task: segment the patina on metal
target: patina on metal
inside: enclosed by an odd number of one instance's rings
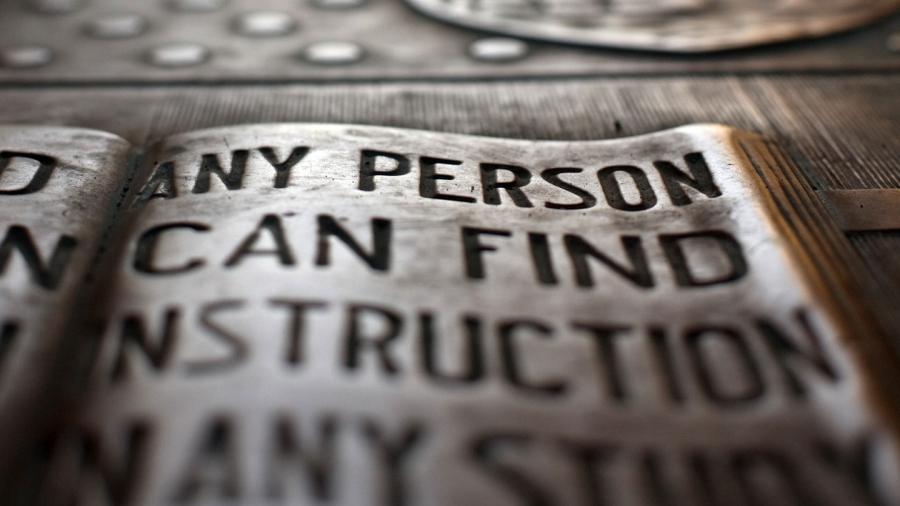
[[[116,224],[94,312],[106,321],[89,389],[55,439],[45,445],[42,499],[77,497],[87,504],[273,504],[315,501],[333,504],[697,504],[705,501],[840,505],[897,502],[896,405],[888,401],[897,372],[858,300],[841,291],[852,289],[852,253],[812,189],[774,145],[754,135],[720,125],[695,125],[632,138],[578,142],[525,141],[353,125],[274,124],[228,127],[169,136],[147,150]]]

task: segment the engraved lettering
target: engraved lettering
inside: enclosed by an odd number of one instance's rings
[[[437,172],[437,165],[454,166],[461,166],[463,162],[456,160],[442,159],[423,156],[419,161],[420,168],[419,191],[420,196],[424,198],[471,203],[477,202],[474,197],[463,196],[443,193],[438,190],[437,181],[445,180],[446,181],[454,180],[455,176],[449,174]]]
[[[203,427],[183,468],[181,481],[177,484],[171,497],[173,502],[179,504],[190,504],[202,499],[217,501],[232,501],[240,498],[242,491],[239,456],[237,452],[237,429],[231,418],[224,416],[216,416]]]
[[[514,451],[518,454],[525,453],[532,443],[531,439],[528,435],[519,433],[494,433],[481,436],[473,441],[470,448],[472,458],[477,465],[489,476],[505,487],[509,494],[517,498],[519,504],[530,506],[550,506],[556,504],[555,499],[539,484],[541,483],[508,461],[526,462],[526,458],[509,459],[503,457]]]
[[[464,329],[462,335],[464,351],[460,351],[462,365],[457,368],[459,372],[453,373],[442,371],[439,365],[439,350],[443,349],[438,345],[439,335],[435,328],[435,315],[430,312],[421,312],[419,316],[419,338],[421,342],[421,349],[422,367],[428,377],[436,383],[450,386],[469,383],[474,383],[482,379],[485,373],[485,367],[483,351],[483,325],[479,318],[467,315],[462,317],[462,325]]]
[[[337,219],[328,215],[321,215],[317,217],[318,229],[318,245],[315,263],[318,266],[328,266],[331,262],[329,237],[334,237],[340,240],[358,257],[362,260],[372,269],[376,271],[386,272],[390,269],[391,257],[392,222],[388,219],[378,218],[371,218],[372,242],[371,253],[365,251],[349,232],[339,224]]]
[[[748,272],[748,265],[740,244],[732,235],[723,231],[703,231],[680,234],[664,234],[659,236],[659,240],[675,278],[677,284],[683,287],[702,287],[714,285],[731,283],[744,277]],[[730,265],[730,269],[715,276],[699,277],[692,269],[685,246],[689,242],[696,244],[715,245],[720,252],[724,254]]]
[[[177,222],[163,224],[152,227],[143,232],[138,239],[133,262],[133,268],[138,272],[150,275],[168,275],[185,273],[201,267],[205,264],[205,260],[198,258],[192,258],[180,265],[168,267],[160,267],[156,265],[156,254],[159,242],[164,233],[176,230],[189,230],[195,232],[208,232],[211,228],[206,224],[194,222]]]
[[[247,236],[225,262],[225,267],[233,267],[239,265],[248,255],[274,255],[281,265],[290,266],[295,265],[296,261],[290,247],[287,242],[281,220],[276,214],[266,214],[251,234]],[[264,231],[269,236],[274,244],[274,249],[254,249]]]
[[[269,147],[259,147],[259,151],[276,172],[274,183],[274,188],[286,188],[289,182],[292,168],[302,161],[309,151],[309,147],[294,147],[286,159],[279,161],[275,148]]]
[[[286,341],[285,362],[291,366],[296,366],[304,362],[305,356],[306,320],[307,314],[310,310],[326,309],[327,303],[320,301],[307,301],[283,299],[273,299],[270,304],[277,307],[285,307],[289,312],[289,321]]]
[[[713,402],[723,407],[738,406],[758,399],[764,396],[766,387],[756,360],[743,334],[733,328],[725,327],[708,326],[691,328],[684,334],[694,372],[705,395]],[[717,351],[730,350],[727,354],[732,359],[728,362],[731,366],[725,370],[721,367],[717,368],[714,364],[723,362],[721,357],[713,359],[708,352],[709,343],[717,344]],[[733,383],[739,377],[742,384],[736,388],[732,384],[727,387],[723,384],[726,377]]]
[[[25,186],[15,189],[0,189],[0,195],[24,195],[38,192],[44,188],[48,182],[57,165],[57,160],[53,157],[40,154],[9,151],[0,151],[0,181],[4,173],[8,169],[15,159],[28,159],[37,163],[38,167],[34,172],[30,180]]]
[[[390,353],[390,346],[399,336],[403,327],[403,320],[400,314],[387,308],[365,305],[350,305],[347,315],[343,363],[346,370],[355,371],[361,367],[363,353],[368,349],[374,353],[381,370],[388,377],[396,375],[400,370],[396,360]],[[363,320],[377,319],[381,323],[379,332],[365,334]]]
[[[813,328],[807,313],[802,310],[796,310],[794,314],[794,319],[802,331],[802,335],[805,339],[805,349],[801,349],[797,342],[786,334],[775,322],[764,319],[758,319],[755,325],[774,356],[775,362],[791,394],[798,398],[806,398],[810,389],[809,383],[813,380],[803,380],[802,371],[811,369],[818,373],[819,377],[833,383],[837,382],[840,378],[837,369],[825,351],[819,336]],[[801,363],[807,367],[797,367]]]
[[[593,343],[600,368],[605,374],[605,381],[607,390],[610,397],[619,401],[624,401],[629,397],[627,383],[618,348],[617,341],[622,337],[622,333],[628,331],[629,327],[613,326],[602,326],[586,323],[574,323],[573,328],[587,332]]]
[[[57,241],[48,261],[44,262],[42,256],[29,231],[25,226],[17,225],[10,225],[0,245],[0,275],[4,275],[13,255],[13,250],[17,251],[26,265],[32,282],[45,289],[52,290],[58,287],[69,264],[78,242],[76,238],[63,234]]]
[[[211,180],[213,173],[224,185],[227,190],[237,190],[241,189],[243,185],[243,180],[250,152],[247,150],[235,150],[231,154],[230,170],[226,172],[221,163],[218,154],[202,154],[200,167],[198,171],[192,193],[198,194],[210,192]]]
[[[723,194],[715,183],[713,177],[702,153],[695,152],[685,155],[684,159],[690,173],[689,175],[682,171],[669,161],[656,161],[652,164],[657,170],[672,202],[676,206],[684,206],[693,202],[683,187],[688,186],[710,198],[718,197]]]
[[[644,251],[642,240],[639,236],[621,235],[621,243],[631,265],[629,269],[597,249],[583,238],[574,234],[566,234],[563,238],[566,250],[573,266],[576,284],[581,287],[593,287],[594,283],[589,258],[594,259],[606,266],[621,277],[641,288],[652,288],[655,284],[648,260]]]
[[[408,486],[404,474],[409,465],[409,460],[420,443],[424,440],[425,432],[421,425],[415,422],[404,424],[397,434],[390,435],[379,425],[372,420],[362,420],[362,432],[365,439],[369,444],[377,460],[376,469],[381,469],[383,474],[382,499],[380,503],[395,506],[402,506],[413,503],[409,499]]]
[[[547,285],[554,285],[558,283],[558,279],[553,266],[552,256],[547,234],[531,232],[528,234],[529,248],[534,269],[537,280],[542,284]]]
[[[21,328],[21,324],[14,320],[3,321],[0,327],[0,375],[4,370],[13,351]]]
[[[498,333],[500,348],[500,356],[503,367],[504,376],[510,385],[525,392],[546,395],[558,395],[565,392],[567,386],[562,380],[556,379],[540,382],[525,379],[521,365],[523,355],[517,344],[522,331],[539,337],[543,339],[551,339],[553,335],[552,328],[538,321],[521,320],[501,322],[498,326]]]
[[[138,198],[138,202],[146,201],[157,198],[170,199],[177,197],[177,188],[175,182],[175,162],[169,161],[156,166],[147,182],[139,192]]]
[[[531,173],[526,169],[521,167],[509,165],[483,163],[479,165],[484,203],[492,205],[501,205],[500,190],[505,190],[516,206],[526,208],[534,207],[522,189],[524,186],[528,185],[531,179]],[[499,181],[498,172],[508,172],[513,177],[508,181]]]
[[[300,423],[288,414],[278,414],[275,419],[265,475],[265,496],[273,500],[284,500],[286,483],[295,483],[302,481],[312,497],[319,501],[333,501],[337,459],[336,436],[339,425],[338,419],[331,414],[315,419],[316,436],[302,439],[300,435]],[[285,470],[288,467],[304,479],[298,481],[293,474],[287,478]]]
[[[587,209],[596,205],[597,199],[589,192],[575,185],[561,179],[559,175],[566,174],[578,174],[584,171],[580,168],[550,168],[542,171],[541,176],[545,181],[578,197],[581,202],[564,204],[552,202],[545,202],[545,207],[550,209],[571,210],[576,210]]]
[[[375,191],[375,176],[396,176],[405,175],[410,172],[410,162],[408,158],[399,154],[373,150],[362,150],[360,160],[358,189],[362,191]],[[395,164],[393,168],[389,170],[377,170],[377,162],[379,158],[385,158],[393,160]]]
[[[486,235],[505,237],[513,236],[511,232],[503,230],[498,230],[468,227],[462,227],[462,234],[463,254],[466,276],[471,279],[484,279],[486,275],[481,252],[489,251],[488,252],[497,250],[496,246],[482,244],[479,236]]]
[[[199,321],[201,328],[228,350],[227,354],[219,358],[207,359],[195,359],[186,363],[186,368],[189,374],[205,374],[232,369],[245,361],[248,355],[247,345],[244,339],[212,319],[215,314],[239,309],[244,305],[243,301],[233,300],[227,300],[204,305],[200,310]]]
[[[137,314],[129,314],[124,316],[121,322],[119,334],[116,343],[117,347],[110,372],[110,378],[112,382],[118,382],[129,378],[132,374],[132,368],[129,349],[135,349],[143,358],[152,373],[158,373],[165,370],[170,366],[178,336],[177,328],[182,314],[177,308],[171,307],[164,310],[157,335],[153,336],[148,333],[147,325],[143,317]]]
[[[646,174],[639,167],[620,165],[604,168],[598,171],[598,178],[607,202],[613,209],[632,212],[646,210],[656,206],[657,198]],[[623,193],[621,183],[616,174],[624,174],[628,176],[635,186],[640,196],[640,201],[635,203],[628,202]]]

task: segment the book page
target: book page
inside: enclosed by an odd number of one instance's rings
[[[805,188],[776,150],[755,136],[717,125],[695,125],[638,137],[594,142],[533,142],[364,126],[288,125],[237,126],[171,136],[155,148],[132,185],[121,223],[120,246],[99,311],[106,321],[89,391],[72,423],[50,444],[41,495],[93,504],[187,504],[498,505],[896,504],[896,420],[870,377],[865,343],[878,337],[860,325],[851,293],[841,293],[833,276],[822,278],[815,264],[835,257],[842,241],[803,204]]]
[[[111,134],[83,129],[56,127],[0,126],[0,427],[0,451],[5,465],[30,432],[39,412],[52,409],[48,389],[55,388],[70,362],[65,354],[73,351],[63,339],[74,309],[85,304],[83,284],[94,260],[120,192],[127,165],[129,143]]]

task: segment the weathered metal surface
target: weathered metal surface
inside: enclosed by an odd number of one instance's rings
[[[175,132],[252,122],[295,121],[362,123],[526,139],[584,140],[640,134],[692,122],[720,122],[759,132],[778,140],[817,190],[900,187],[898,166],[900,101],[894,99],[900,86],[900,77],[890,73],[858,74],[849,72],[832,75],[692,76],[623,77],[614,79],[558,79],[534,81],[462,82],[333,83],[328,86],[259,84],[247,85],[28,87],[11,86],[0,90],[0,122],[80,125],[114,132],[139,145]],[[872,307],[894,336],[900,336],[900,275],[900,234],[893,231],[854,234],[850,238],[864,264],[853,274],[866,288],[858,297]]]
[[[2,473],[8,472],[9,458],[32,433],[32,425],[42,418],[39,414],[53,409],[49,389],[56,386],[68,370],[60,359],[67,345],[63,338],[70,320],[85,303],[83,281],[94,259],[116,199],[126,163],[128,143],[111,134],[81,129],[44,127],[0,126],[0,428],[0,452],[7,456],[0,460]]]
[[[568,43],[623,48],[681,52],[710,52],[801,38],[816,37],[850,29],[895,12],[900,5],[896,0],[617,0],[602,2],[586,0],[405,0],[421,11],[443,20],[469,27],[503,33],[509,35]]]
[[[625,73],[752,72],[776,70],[897,69],[900,60],[891,48],[891,35],[900,30],[900,17],[863,30],[823,40],[714,55],[672,58],[665,55],[579,48],[489,35],[442,22],[414,11],[401,0],[356,1],[242,0],[204,4],[204,9],[187,8],[162,0],[95,0],[74,3],[52,13],[28,0],[0,0],[0,81],[5,82],[81,83],[150,82],[232,82],[463,78],[496,78],[514,76],[616,75]],[[850,1],[846,16],[864,17],[875,7],[895,1],[882,0],[865,3]],[[817,15],[808,15],[807,2],[802,2],[790,19],[821,20]],[[747,22],[728,27],[727,35],[746,33]],[[784,13],[783,2],[772,2],[772,13]],[[523,37],[540,35],[538,30],[520,32]],[[761,2],[728,2],[753,7]],[[683,25],[685,16],[675,17],[673,21]],[[782,35],[773,24],[770,34]],[[834,0],[822,3],[821,13]]]
[[[777,149],[755,136],[714,124],[693,126],[638,137],[594,142],[534,142],[363,126],[311,125],[249,125],[168,136],[148,152],[126,201],[95,311],[106,323],[88,397],[74,407],[48,450],[40,493],[94,504],[277,503],[317,500],[337,504],[696,504],[702,501],[839,505],[897,501],[897,458],[888,391],[891,365],[858,302],[839,291],[852,285],[846,244],[801,176]]]
[[[844,231],[853,232],[891,230],[900,230],[900,189],[874,189],[872,190],[838,190],[824,191],[820,193],[830,205],[832,213]]]

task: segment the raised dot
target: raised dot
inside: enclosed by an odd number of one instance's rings
[[[210,53],[208,49],[201,45],[193,43],[173,43],[154,48],[149,52],[147,57],[149,62],[155,65],[163,67],[184,67],[197,65],[209,60]]]
[[[44,66],[52,62],[53,58],[53,51],[47,47],[39,46],[24,46],[19,46],[9,47],[0,49],[0,66],[8,68],[32,68]]]
[[[900,53],[900,33],[894,33],[888,37],[886,45],[889,51]]]
[[[313,5],[320,8],[329,9],[349,9],[359,7],[365,4],[367,0],[313,0]]]
[[[529,51],[528,45],[519,39],[500,37],[491,37],[477,40],[470,45],[469,50],[469,54],[477,60],[493,62],[504,62],[517,60],[526,56]]]
[[[181,12],[209,12],[218,10],[224,7],[227,1],[228,0],[168,0],[168,6],[170,10]]]
[[[234,25],[236,31],[243,35],[254,37],[269,37],[286,35],[292,32],[296,29],[296,22],[291,15],[283,12],[273,11],[257,11],[243,14],[236,18]]]
[[[73,13],[78,10],[83,6],[84,2],[83,0],[30,0],[29,4],[28,4],[31,9],[42,14],[49,14],[56,15]]]
[[[303,51],[303,57],[307,62],[326,65],[337,65],[354,63],[362,59],[364,55],[364,50],[360,45],[354,42],[346,41],[322,41],[307,46]]]
[[[146,20],[141,16],[136,14],[113,14],[98,18],[87,23],[85,29],[86,33],[94,37],[111,39],[136,37],[146,31],[148,24]]]

